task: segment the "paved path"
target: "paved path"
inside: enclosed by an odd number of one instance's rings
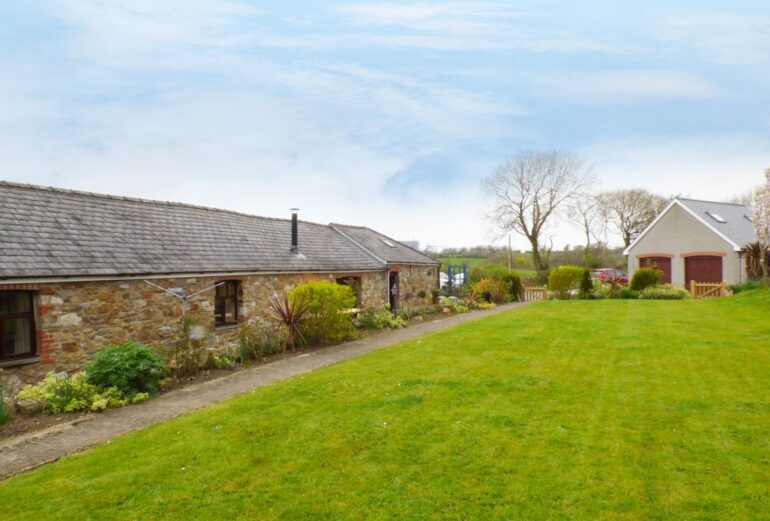
[[[107,441],[119,435],[161,422],[265,385],[342,361],[428,333],[473,320],[506,311],[525,304],[517,303],[499,306],[490,310],[478,311],[444,317],[362,339],[280,360],[272,363],[245,369],[228,376],[178,389],[146,402],[119,409],[113,409],[81,420],[55,426],[48,429],[0,441],[0,480]]]

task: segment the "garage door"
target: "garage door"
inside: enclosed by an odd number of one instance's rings
[[[710,256],[695,256],[685,258],[685,279],[688,289],[690,281],[703,282],[711,282],[720,283],[723,281],[722,276],[722,267],[723,261],[722,257]]]
[[[663,273],[661,277],[661,282],[665,284],[671,284],[671,259],[666,257],[648,257],[640,259],[640,267],[655,267]]]

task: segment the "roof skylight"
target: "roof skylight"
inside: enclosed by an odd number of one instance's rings
[[[710,212],[705,212],[716,221],[720,223],[726,223],[727,221],[720,215],[716,213]]]
[[[384,238],[381,238],[382,242],[386,244],[387,246],[395,248],[395,244],[389,240]]]

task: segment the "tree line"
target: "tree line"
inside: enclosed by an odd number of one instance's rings
[[[659,195],[642,188],[638,188],[598,191],[596,180],[588,164],[574,153],[559,151],[524,151],[506,160],[483,180],[483,189],[489,204],[487,217],[502,234],[516,233],[525,237],[530,244],[533,263],[536,270],[547,269],[549,264],[550,234],[557,219],[565,219],[581,229],[583,242],[584,263],[596,249],[606,247],[610,235],[620,237],[625,248],[630,245],[671,201],[676,195]],[[743,200],[750,199],[745,193],[738,197]]]

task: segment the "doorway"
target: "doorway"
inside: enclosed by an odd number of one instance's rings
[[[393,314],[397,313],[398,309],[399,291],[399,272],[389,272],[388,289],[389,301],[390,309]]]

